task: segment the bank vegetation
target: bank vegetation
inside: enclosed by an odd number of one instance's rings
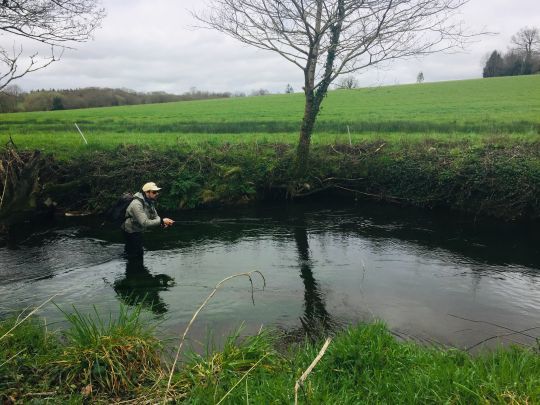
[[[540,142],[533,139],[511,140],[504,137],[491,137],[482,141],[463,138],[441,140],[427,137],[420,137],[416,140],[401,141],[397,138],[376,139],[352,144],[342,143],[314,146],[310,160],[310,171],[300,181],[301,187],[289,188],[290,183],[297,180],[294,171],[294,146],[286,143],[204,143],[195,147],[181,144],[166,149],[129,145],[88,153],[82,153],[73,158],[59,159],[52,156],[33,152],[5,152],[0,172],[2,202],[0,214],[4,220],[13,221],[25,212],[70,211],[104,214],[124,191],[136,192],[145,181],[153,180],[164,187],[159,203],[162,210],[170,211],[281,200],[286,201],[322,196],[359,201],[366,199],[401,205],[450,210],[478,217],[492,217],[510,221],[527,221],[540,219]]]
[[[156,181],[165,187],[160,199],[161,210],[175,210],[276,200],[288,201],[321,196],[358,201],[368,198],[396,204],[455,211],[478,217],[487,216],[508,220],[530,221],[539,219],[540,155],[540,97],[540,76],[517,77],[388,87],[331,92],[318,120],[306,172],[300,176],[294,172],[294,151],[298,142],[298,124],[302,116],[303,99],[301,94],[275,95],[108,108],[1,115],[0,217],[13,223],[21,211],[75,211],[103,214],[124,191],[135,191],[148,180]]]
[[[188,346],[172,372],[174,341],[156,338],[156,324],[146,318],[140,306],[121,308],[117,317],[105,316],[95,309],[93,313],[81,313],[75,308],[65,313],[68,327],[57,331],[43,320],[33,316],[21,323],[21,317],[0,320],[0,399],[5,403],[130,403],[294,403],[296,383],[318,354],[323,340],[298,340],[284,345],[286,335],[269,329],[262,329],[255,336],[243,336],[239,330],[231,335],[218,347],[207,344],[207,351],[195,351]],[[462,350],[439,347],[425,347],[412,342],[398,341],[382,323],[352,326],[338,332],[317,364],[296,391],[300,403],[334,403],[347,404],[370,403],[470,403],[532,404],[540,401],[540,347],[508,347],[472,355]]]

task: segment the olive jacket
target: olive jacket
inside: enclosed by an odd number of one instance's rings
[[[154,203],[145,198],[144,194],[141,191],[135,194],[133,199],[126,210],[125,220],[121,227],[125,232],[129,233],[142,232],[151,227],[161,226],[162,220],[158,215]]]

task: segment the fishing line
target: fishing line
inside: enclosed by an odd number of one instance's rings
[[[221,225],[234,225],[255,226],[261,229],[264,225],[269,226],[278,226],[289,229],[291,228],[298,229],[308,229],[309,224],[303,225],[284,224],[283,226],[281,222],[268,222],[264,223],[256,222],[251,222],[229,221],[217,221],[213,220],[207,221],[181,220],[174,220],[174,223],[187,224],[192,224],[196,225],[198,224],[218,226]]]

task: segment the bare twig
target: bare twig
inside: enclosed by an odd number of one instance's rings
[[[87,146],[88,144],[88,143],[84,135],[77,124],[78,123],[74,123],[75,126],[85,143]]]
[[[20,354],[26,350],[28,349],[26,348],[24,348],[17,353],[5,361],[4,363],[0,364],[0,368],[4,366],[4,365],[8,363],[15,358]]]
[[[218,405],[234,390],[236,386],[240,384],[243,380],[265,357],[267,357],[268,353],[263,356],[249,369],[229,391],[215,404]]]
[[[535,327],[528,329],[527,329],[521,332],[498,324],[487,321],[477,320],[470,319],[452,314],[449,313],[448,315],[453,317],[475,323],[482,323],[494,326],[512,332],[511,334],[518,334],[534,339],[537,337],[524,333],[523,332],[534,329],[540,328],[540,326]]]
[[[137,398],[116,402],[114,403],[118,405],[122,404],[127,405],[125,404],[134,405],[148,405],[157,403],[155,399],[147,396],[137,396]]]
[[[200,312],[207,304],[221,286],[221,285],[230,280],[237,277],[247,277],[251,284],[251,290],[252,302],[254,303],[252,274],[255,273],[259,274],[263,280],[263,290],[266,285],[265,279],[263,275],[260,271],[255,270],[255,271],[243,273],[235,274],[224,279],[219,282],[193,315],[184,332],[181,338],[169,375],[167,386],[163,400],[164,405],[167,399],[167,396],[169,392],[173,374],[180,355],[181,350],[185,340],[186,336],[189,331],[191,326],[196,318]]]
[[[319,361],[325,353],[332,339],[330,337],[326,339],[324,344],[316,357],[310,365],[296,382],[294,390],[295,390],[295,405],[299,404],[298,403],[298,390],[303,383]]]
[[[322,179],[322,182],[335,181],[348,181],[346,182],[361,181],[366,179],[364,178],[347,178],[333,177],[330,177]]]
[[[338,154],[343,155],[344,153],[337,151],[334,147],[334,145],[330,145],[332,150]]]
[[[3,204],[4,198],[6,191],[7,186],[9,169],[11,164],[11,162],[8,162],[6,169],[5,175],[5,179],[3,188],[2,195],[0,199],[0,211],[1,209]]]
[[[52,296],[40,305],[33,310],[26,316],[20,321],[18,322],[9,330],[2,336],[0,337],[0,341],[1,340],[7,336],[15,329],[27,319],[40,309],[42,307],[49,302],[55,297],[59,294],[57,293]]]
[[[513,335],[520,334],[527,336],[529,336],[523,333],[529,331],[533,330],[538,329],[540,328],[540,326],[536,326],[538,327],[534,327],[525,329],[518,331],[492,336],[482,340],[473,345],[466,348],[467,349],[464,350],[469,351],[478,346],[490,340]],[[527,346],[529,346],[522,343],[516,342],[522,345]]]
[[[50,391],[51,392],[28,393],[24,394],[23,397],[36,397],[51,396],[56,394],[58,392],[54,391]]]

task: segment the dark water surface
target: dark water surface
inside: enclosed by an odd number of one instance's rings
[[[162,321],[161,329],[166,335],[182,331],[194,312],[219,281],[232,274],[256,270],[263,272],[267,285],[263,292],[261,279],[255,275],[254,307],[248,279],[233,279],[219,291],[195,323],[193,337],[202,337],[210,327],[217,336],[245,322],[247,332],[257,330],[261,325],[282,327],[294,330],[320,330],[363,320],[383,319],[397,335],[466,348],[495,335],[507,335],[488,340],[487,344],[515,342],[532,345],[540,333],[540,235],[536,228],[496,223],[473,224],[471,220],[396,207],[367,204],[348,206],[323,203],[298,205],[257,207],[176,214],[177,224],[171,229],[151,231],[145,235],[147,251],[143,263],[122,258],[123,246],[120,231],[96,218],[67,218],[44,224],[20,227],[12,236],[8,245],[0,248],[0,317],[39,304],[55,294],[54,302],[61,308],[69,309],[72,304],[82,311],[89,311],[95,304],[100,312],[118,311],[118,300],[130,305],[137,300],[146,299],[148,314]],[[62,315],[54,305],[48,305],[39,312],[51,323],[61,321]]]

